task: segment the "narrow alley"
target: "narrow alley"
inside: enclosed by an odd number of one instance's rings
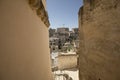
[[[0,80],[120,80],[120,34],[120,0],[0,0]]]

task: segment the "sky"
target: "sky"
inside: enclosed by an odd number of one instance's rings
[[[63,27],[67,27],[71,29],[72,28],[78,27],[78,12],[80,7],[82,6],[83,2],[82,0],[46,0],[47,2],[47,9],[49,17],[50,24],[50,28],[56,28]]]

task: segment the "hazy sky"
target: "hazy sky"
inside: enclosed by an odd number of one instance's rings
[[[46,0],[47,2],[47,8],[50,22],[51,26],[49,27],[53,28],[62,27],[64,24],[64,27],[69,27],[70,28],[74,27],[78,27],[78,12],[81,5],[82,7],[83,1],[81,0]]]

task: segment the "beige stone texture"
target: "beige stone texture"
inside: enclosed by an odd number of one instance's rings
[[[42,0],[43,4],[46,10],[47,5],[46,7],[46,0]]]
[[[51,77],[50,59],[49,46],[48,33],[48,29],[47,27],[30,7],[28,0],[0,0],[0,80],[52,80]]]
[[[84,0],[84,4],[83,7],[80,8],[79,15],[79,27],[80,41],[79,56],[79,60],[80,80],[120,80],[120,0]]]
[[[30,5],[31,9],[35,12],[36,12],[36,13],[39,17],[44,23],[48,28],[50,26],[48,14],[46,10],[46,3],[45,5],[46,0],[28,0],[28,2]]]
[[[71,54],[67,55],[61,55],[56,58],[57,60],[57,66],[59,70],[72,70],[76,69],[77,65],[77,55]]]

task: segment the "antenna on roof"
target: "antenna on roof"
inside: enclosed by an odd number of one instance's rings
[[[65,24],[63,24],[63,27],[65,27]]]

